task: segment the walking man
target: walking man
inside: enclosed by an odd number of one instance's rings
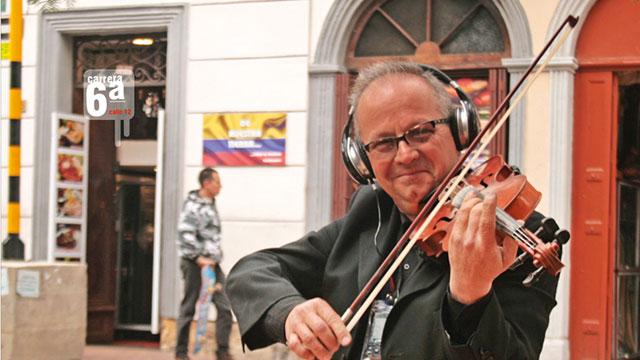
[[[217,310],[216,331],[216,339],[217,345],[216,356],[217,360],[225,360],[232,359],[229,353],[229,340],[232,318],[229,302],[224,290],[225,276],[219,264],[222,259],[221,240],[221,226],[215,200],[221,188],[220,176],[215,169],[205,168],[199,174],[200,189],[191,191],[184,203],[178,225],[178,250],[180,258],[180,265],[184,282],[184,294],[180,307],[179,317],[177,323],[177,342],[175,352],[176,360],[189,360],[188,353],[189,332],[201,286],[201,269],[206,266],[214,267],[217,281],[212,298]]]

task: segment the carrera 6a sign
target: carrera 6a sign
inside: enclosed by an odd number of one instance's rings
[[[93,120],[130,120],[134,115],[134,80],[132,70],[118,70],[87,70],[84,74],[84,111],[86,116]]]

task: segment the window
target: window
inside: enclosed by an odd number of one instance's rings
[[[388,58],[403,59],[426,63],[445,69],[470,69],[500,67],[500,60],[510,54],[509,42],[505,27],[496,10],[490,2],[472,0],[388,0],[376,2],[358,21],[348,46],[347,64],[352,71],[372,63]]]

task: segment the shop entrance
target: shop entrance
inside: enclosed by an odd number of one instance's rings
[[[640,357],[640,247],[640,70],[580,72],[576,77],[576,107],[574,169],[576,173],[574,181],[573,219],[574,235],[583,246],[572,248],[572,277],[572,320],[570,329],[572,337],[572,358],[578,359],[595,356],[599,358],[630,359]],[[587,302],[580,299],[590,298],[596,300]]]
[[[617,234],[615,241],[616,257],[614,261],[614,301],[613,338],[614,344],[613,351],[615,358],[626,359],[640,357],[640,71],[635,72],[622,72],[618,74],[618,140],[616,184],[617,188],[617,216],[616,220]]]
[[[570,320],[571,359],[636,359],[640,357],[640,231],[640,63],[640,52],[633,41],[640,34],[636,25],[640,19],[636,3],[603,0],[596,2],[584,21],[576,46],[576,56],[579,66],[575,78],[574,95],[572,201],[572,214]]]
[[[88,210],[87,227],[88,306],[87,342],[108,342],[118,339],[140,338],[157,340],[157,336],[151,334],[153,322],[158,316],[158,277],[159,233],[158,220],[161,198],[156,190],[161,175],[162,137],[163,110],[165,105],[166,54],[167,42],[165,33],[147,33],[143,34],[79,37],[74,38],[74,70],[73,111],[83,113],[83,72],[89,69],[131,69],[135,79],[135,114],[128,124],[103,121],[90,121]]]
[[[152,292],[154,225],[155,175],[152,169],[141,169],[137,171],[125,168],[119,170],[116,176],[116,210],[117,216],[116,223],[117,245],[116,302],[116,321],[115,326],[117,330],[150,331]]]

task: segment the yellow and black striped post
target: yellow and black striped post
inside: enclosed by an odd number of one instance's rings
[[[3,258],[24,260],[24,245],[20,238],[20,138],[21,134],[20,125],[22,108],[21,85],[21,68],[23,24],[22,9],[22,0],[11,0],[11,5],[9,23],[10,27],[9,36],[10,80],[9,105],[10,133],[8,159],[9,190],[8,195],[8,237],[3,243]]]

